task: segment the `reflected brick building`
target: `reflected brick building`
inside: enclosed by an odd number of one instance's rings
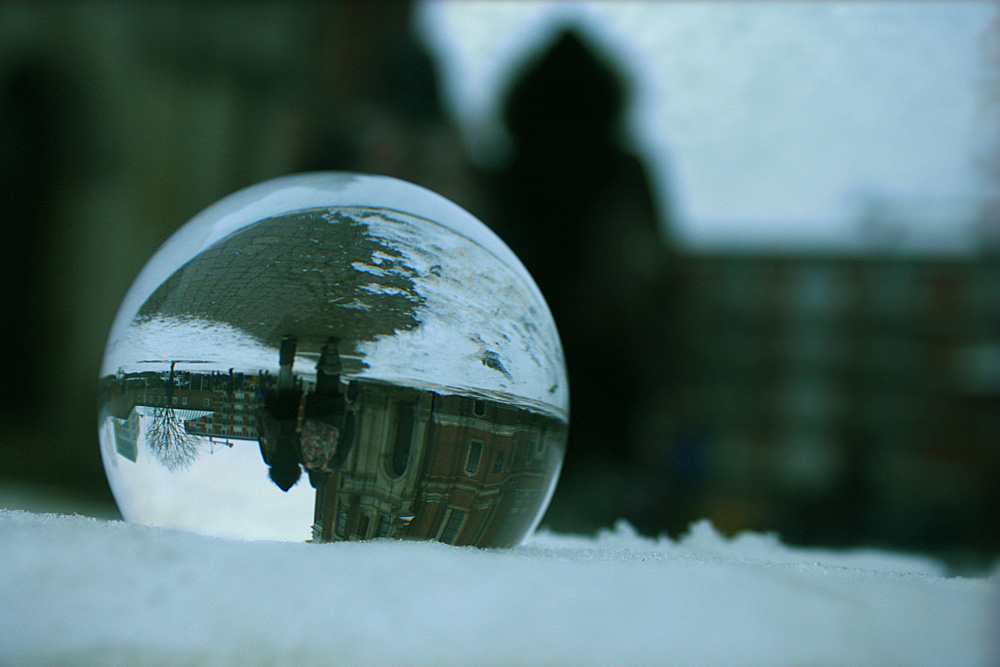
[[[192,435],[220,439],[245,439],[254,440],[258,438],[256,412],[260,405],[260,392],[271,379],[267,376],[213,373],[204,374],[181,372],[166,375],[157,371],[133,374],[120,374],[113,383],[110,407],[111,415],[121,420],[129,419],[135,407],[159,408],[166,407],[185,412],[185,431]]]
[[[434,539],[454,545],[507,546],[517,544],[531,529],[554,484],[563,455],[566,427],[565,422],[540,410],[493,398],[432,391],[358,378],[341,383],[349,411],[354,414],[355,430],[347,458],[316,491],[313,533],[315,540],[330,541],[392,537],[406,539]],[[259,441],[259,420],[266,392],[277,380],[271,375],[172,372],[121,374],[104,379],[119,454],[135,462],[139,423],[136,408],[167,408],[178,411],[187,434],[227,441]],[[312,379],[297,379],[303,398],[312,395]]]
[[[377,382],[358,382],[358,439],[342,470],[334,474],[327,485],[318,490],[314,534],[317,539],[365,539],[374,537],[431,538],[451,544],[506,546],[517,544],[532,526],[539,509],[548,496],[562,458],[565,424],[553,417],[512,404],[470,396],[420,391]]]

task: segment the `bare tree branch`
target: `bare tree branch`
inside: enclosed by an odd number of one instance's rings
[[[200,453],[199,444],[197,438],[186,431],[184,422],[174,409],[167,407],[156,407],[154,411],[146,435],[146,440],[152,453],[168,470],[173,471],[186,468],[197,458]]]

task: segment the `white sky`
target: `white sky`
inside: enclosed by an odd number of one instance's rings
[[[983,185],[973,166],[973,154],[996,135],[985,119],[982,100],[988,88],[982,43],[1000,8],[997,2],[559,2],[427,0],[418,17],[443,74],[447,99],[479,156],[498,135],[497,105],[506,77],[532,47],[545,44],[554,23],[575,22],[618,56],[635,83],[635,110],[629,123],[677,217],[679,238],[695,244],[754,243],[852,244],[856,241],[858,221],[865,195],[885,197],[902,208],[934,211],[933,217],[914,222],[918,244],[963,246],[972,199],[982,195]]]

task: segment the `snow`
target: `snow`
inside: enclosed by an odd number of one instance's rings
[[[695,523],[681,539],[644,539],[623,523],[592,537],[538,533],[523,546],[508,550],[458,548],[431,542],[376,541],[328,544],[229,540],[85,517],[0,509],[0,664],[6,665],[388,665],[985,665],[998,655],[992,652],[999,569],[990,578],[950,578],[936,562],[912,555],[792,549],[772,535],[747,533],[726,540],[706,522]]]
[[[559,338],[545,302],[519,264],[511,265],[501,261],[497,252],[453,233],[451,227],[432,225],[399,213],[389,220],[378,215],[364,218],[372,234],[395,249],[417,275],[414,286],[425,302],[416,313],[421,325],[414,330],[395,333],[358,346],[369,370],[360,375],[410,386],[422,384],[454,388],[466,393],[482,392],[500,397],[511,396],[519,402],[545,407],[564,418],[568,409],[569,395]],[[502,361],[502,365],[486,363],[491,357]]]

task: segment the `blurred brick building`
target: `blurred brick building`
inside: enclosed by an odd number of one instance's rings
[[[706,515],[723,529],[737,530],[749,526],[774,530],[793,541],[820,543],[883,543],[890,546],[944,550],[956,544],[989,552],[1000,548],[1000,537],[992,526],[1000,504],[997,482],[1000,477],[1000,263],[990,256],[953,258],[905,256],[718,252],[677,257],[684,280],[681,310],[685,367],[677,382],[677,400],[671,420],[652,430],[638,459],[625,513],[642,526],[682,530],[689,521]]]

